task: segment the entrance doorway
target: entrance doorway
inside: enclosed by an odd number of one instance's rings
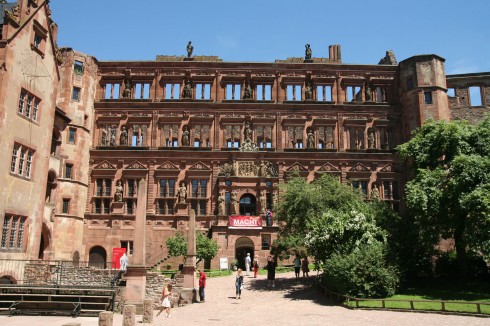
[[[246,237],[239,237],[235,243],[235,258],[238,262],[238,268],[240,268],[245,271],[245,259],[247,255],[247,253],[250,253],[251,260],[253,261],[254,253],[254,244],[252,240],[250,238]]]

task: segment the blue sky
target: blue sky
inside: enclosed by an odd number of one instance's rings
[[[361,64],[377,64],[387,49],[393,49],[398,62],[413,55],[433,53],[446,58],[446,70],[448,74],[490,71],[490,0],[461,0],[370,1],[352,0],[348,1],[252,0],[245,1],[221,0],[196,0],[178,1],[156,0],[52,0],[50,4],[53,17],[59,27],[58,44],[95,56],[99,60],[154,60],[156,55],[184,55],[187,42],[192,40],[195,55],[217,55],[225,61],[248,61],[271,62],[277,59],[304,56],[304,44],[310,43],[314,57],[328,57],[328,45],[340,44],[342,48],[342,59],[344,63]]]

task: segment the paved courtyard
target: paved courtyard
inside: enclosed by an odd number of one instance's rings
[[[352,310],[336,306],[323,297],[316,289],[311,287],[312,280],[294,279],[294,273],[277,274],[276,288],[267,288],[267,282],[264,276],[260,276],[256,279],[245,277],[245,289],[240,300],[235,300],[234,276],[207,279],[206,302],[173,309],[169,319],[163,317],[164,314],[154,320],[153,325],[280,325],[341,325],[345,326],[354,325],[393,325],[408,326],[429,325],[433,326],[442,325],[490,325],[490,318],[485,318],[422,313]],[[19,326],[60,326],[66,323],[75,321],[80,322],[82,326],[98,326],[97,318],[89,317],[81,317],[74,319],[67,317],[19,316],[9,317],[1,315],[0,320],[0,325]],[[116,315],[114,319],[114,326],[122,326],[122,315]],[[142,325],[142,316],[137,316],[137,325]]]

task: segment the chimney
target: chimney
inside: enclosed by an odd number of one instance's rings
[[[330,45],[329,48],[329,61],[341,63],[341,46],[339,45]]]

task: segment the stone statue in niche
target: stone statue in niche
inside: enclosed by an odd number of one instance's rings
[[[194,47],[193,46],[191,42],[192,41],[189,41],[186,48],[187,52],[187,58],[191,58],[192,56]]]
[[[225,208],[225,197],[224,192],[220,192],[220,193],[217,200],[218,214],[219,215],[226,215]]]
[[[310,45],[311,44],[306,44],[305,47],[305,60],[311,60],[312,58],[312,51]]]
[[[315,139],[314,134],[312,130],[313,129],[308,129],[307,136],[307,148],[315,148]]]
[[[110,132],[110,140],[109,145],[112,146],[116,146],[116,127],[114,124],[112,127],[111,125]]]
[[[128,136],[127,132],[126,127],[123,126],[121,129],[120,138],[120,145],[127,145],[128,140]]]
[[[362,92],[360,89],[355,95],[355,102],[362,102]]]
[[[189,146],[190,144],[190,134],[187,127],[184,127],[183,132],[182,130],[182,135],[181,142],[182,146]]]
[[[260,205],[261,213],[264,214],[265,214],[266,210],[267,199],[266,198],[266,191],[264,190],[263,189],[260,193]]]
[[[186,185],[183,181],[178,191],[178,203],[180,204],[184,204],[186,203],[187,193]]]
[[[368,132],[368,148],[370,149],[374,149],[376,148],[375,133],[374,129],[370,128]]]
[[[245,122],[244,133],[244,140],[247,141],[247,140],[251,141],[252,139],[252,127],[250,122],[248,121]]]
[[[309,80],[307,83],[306,81],[305,92],[305,100],[312,100],[313,98],[313,87],[311,82]]]
[[[378,189],[376,184],[373,184],[371,192],[371,200],[379,200],[380,198],[380,196],[379,189]]]
[[[130,98],[131,96],[131,90],[132,86],[130,81],[127,78],[124,83],[123,98]]]
[[[261,161],[259,168],[259,176],[264,177],[268,177],[268,167],[264,161]]]
[[[253,92],[250,80],[247,80],[244,92],[243,99],[252,99],[252,94]]]
[[[192,97],[192,86],[191,81],[187,79],[183,88],[182,97],[185,99],[191,99]]]
[[[365,91],[365,101],[368,102],[372,101],[372,93],[371,88],[367,84]]]
[[[230,215],[235,215],[239,214],[239,206],[238,195],[236,191],[233,191],[231,194],[230,207]]]
[[[115,188],[115,193],[114,198],[115,202],[122,202],[123,196],[123,189],[122,184],[120,180],[118,180],[118,181]]]
[[[277,190],[274,190],[272,195],[272,199],[273,209],[276,209],[278,202],[278,194]]]

